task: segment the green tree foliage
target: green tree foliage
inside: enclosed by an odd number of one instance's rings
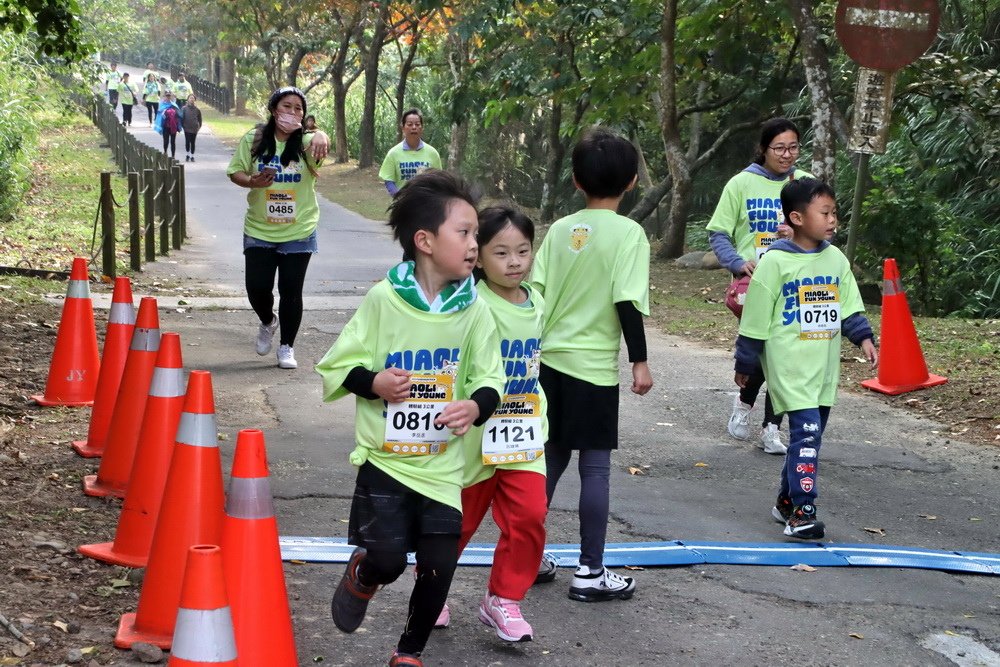
[[[69,60],[79,60],[92,50],[84,41],[83,29],[79,18],[80,8],[76,0],[0,0],[0,30],[7,30],[19,35],[34,34],[37,50],[41,55],[60,57]]]

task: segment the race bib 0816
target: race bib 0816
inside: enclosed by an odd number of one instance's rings
[[[435,419],[453,399],[454,377],[448,374],[415,374],[411,376],[410,397],[403,402],[388,404],[383,451],[404,455],[435,455],[444,452],[450,433],[444,425],[435,425]]]

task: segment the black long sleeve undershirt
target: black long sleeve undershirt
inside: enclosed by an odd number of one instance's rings
[[[627,349],[630,363],[643,362],[647,361],[647,348],[644,330],[643,317],[632,301],[615,302],[615,306],[621,326]]]

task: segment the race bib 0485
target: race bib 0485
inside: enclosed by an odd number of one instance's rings
[[[269,224],[291,224],[295,222],[296,208],[295,194],[294,190],[267,190],[265,203],[266,219]]]

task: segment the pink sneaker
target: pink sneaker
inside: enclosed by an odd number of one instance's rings
[[[494,628],[498,637],[509,642],[523,642],[532,640],[533,631],[531,626],[523,619],[518,601],[487,594],[480,605],[479,614],[479,619],[485,624]]]
[[[433,627],[436,629],[440,629],[447,628],[450,623],[450,610],[446,601]]]

